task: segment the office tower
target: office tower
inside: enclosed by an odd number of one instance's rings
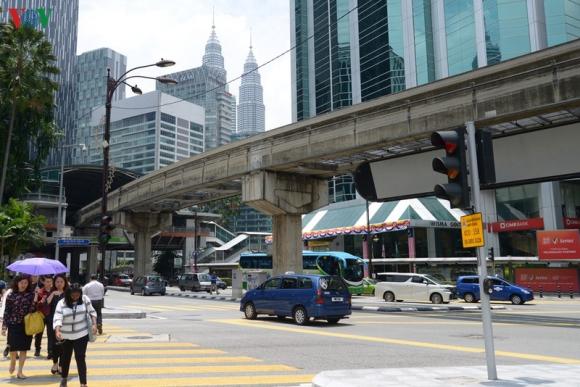
[[[145,94],[117,101],[112,105],[111,127],[110,158],[112,167],[124,168],[141,173],[147,173],[198,154],[204,152],[204,127],[205,117],[203,108],[190,102],[184,101],[158,91],[153,91]],[[103,119],[105,107],[101,106],[91,112],[89,144],[98,144],[102,142],[104,127]],[[97,147],[89,147],[88,163],[102,165],[102,150]]]
[[[89,142],[90,132],[91,110],[104,104],[106,100],[107,84],[106,86],[108,68],[110,71],[110,76],[117,80],[126,70],[127,57],[109,48],[100,48],[95,50],[89,51],[77,56],[77,63],[75,71],[75,78],[76,94],[74,143],[84,143],[88,147],[99,147],[101,144],[92,144]],[[116,102],[125,98],[125,86],[121,85],[116,90],[113,96],[112,102]],[[77,152],[72,155],[73,163],[78,164],[84,163],[86,159],[85,155]]]
[[[224,65],[224,59],[221,53],[221,45],[218,39],[213,24],[211,33],[206,46],[202,61],[202,66],[174,73],[163,75],[178,81],[177,85],[162,84],[158,82],[156,88],[160,91],[201,106],[205,108],[205,151],[231,142],[231,135],[235,130],[235,97],[229,93],[227,85],[227,75]]]
[[[71,144],[74,140],[74,98],[75,94],[74,79],[74,69],[76,57],[79,4],[78,0],[1,0],[0,22],[7,22],[11,20],[17,24],[26,24],[44,32],[48,41],[53,45],[53,53],[56,58],[56,66],[61,72],[53,77],[59,86],[55,96],[55,122],[57,126],[65,135],[65,142]],[[47,160],[47,165],[58,165],[60,161],[60,149],[53,149]],[[17,19],[15,20],[10,8],[16,9]],[[70,163],[70,155],[65,155],[65,161]]]
[[[252,45],[250,45],[250,50],[244,66],[244,70],[239,89],[239,104],[237,108],[237,121],[238,123],[236,135],[247,137],[265,131],[265,107],[263,103],[263,89],[261,83],[260,75],[258,71],[258,65],[252,50]]]

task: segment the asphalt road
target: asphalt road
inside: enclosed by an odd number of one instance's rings
[[[158,296],[133,296],[123,292],[110,291],[105,299],[108,307],[139,309],[147,312],[149,318],[138,320],[105,320],[105,336],[89,347],[89,383],[92,387],[105,386],[125,386],[262,385],[273,386],[306,384],[318,372],[337,369],[485,365],[480,314],[476,312],[355,313],[334,327],[319,321],[305,327],[298,327],[289,319],[282,321],[266,317],[253,321],[244,320],[237,303]],[[580,302],[575,300],[539,300],[530,304],[515,306],[505,303],[506,309],[493,312],[495,344],[498,366],[537,363],[580,364]],[[157,334],[158,344],[142,343],[142,339]],[[29,374],[36,372],[37,363],[31,362]],[[35,385],[48,385],[41,377]]]

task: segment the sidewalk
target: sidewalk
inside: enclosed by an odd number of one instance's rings
[[[102,310],[103,319],[141,319],[146,318],[146,312],[138,310],[123,309],[117,308],[104,307]]]
[[[400,387],[413,386],[436,387],[461,386],[492,386],[515,387],[533,385],[548,385],[552,387],[576,387],[580,385],[580,365],[532,364],[533,365],[497,366],[499,380],[490,382],[487,378],[487,371],[486,366],[455,367],[403,368],[355,370],[345,370],[327,371],[317,374],[313,380],[312,387],[371,387],[394,386]]]

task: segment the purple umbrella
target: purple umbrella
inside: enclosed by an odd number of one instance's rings
[[[18,261],[17,261],[6,267],[11,271],[18,272],[30,275],[52,275],[69,272],[69,269],[58,260],[43,258],[30,258]]]

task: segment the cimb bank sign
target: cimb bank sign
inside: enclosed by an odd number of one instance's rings
[[[6,11],[0,6],[0,14],[6,12],[9,16],[8,20],[11,20],[16,28],[20,28],[22,26],[27,26],[33,28],[37,28],[41,26],[46,29],[47,28],[49,19],[52,13],[52,9],[48,8],[7,8]]]

